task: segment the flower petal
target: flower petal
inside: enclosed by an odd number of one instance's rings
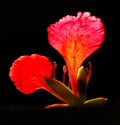
[[[75,85],[77,81],[77,73],[78,69],[86,58],[94,52],[99,49],[101,44],[104,40],[105,31],[104,26],[100,18],[94,17],[96,16],[91,16],[91,13],[89,12],[78,12],[76,17],[68,15],[64,17],[57,22],[53,24],[50,25],[47,30],[48,32],[48,38],[50,45],[56,49],[63,57],[66,62],[68,69],[72,86],[74,92],[76,93],[76,87],[74,87],[78,85]]]
[[[43,79],[41,78],[44,77],[50,77],[52,72],[52,68],[53,68],[51,63],[47,57],[36,54],[32,54],[31,56],[27,55],[21,56],[13,62],[11,68],[10,66],[10,70],[9,75],[11,79],[14,83],[17,89],[25,94],[29,94],[32,93],[38,89],[43,88],[48,90],[48,89],[44,83]]]

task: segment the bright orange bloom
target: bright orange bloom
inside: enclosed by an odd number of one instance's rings
[[[90,12],[83,12],[85,13],[79,12],[78,11],[77,16],[72,16],[68,15],[64,17],[54,24],[51,24],[48,28],[48,38],[50,45],[56,49],[63,57],[66,62],[69,73],[69,77],[71,82],[72,89],[76,96],[77,92],[77,75],[78,69],[82,64],[86,58],[94,52],[99,49],[101,44],[104,40],[105,31],[104,26],[100,18],[95,17],[90,15]]]
[[[36,54],[31,54],[33,55],[27,56],[29,55],[21,56],[13,62],[12,67],[11,65],[9,75],[11,79],[14,83],[17,89],[25,94],[29,94],[32,93],[37,90],[42,88],[43,89],[50,91],[44,82],[42,78],[45,77],[50,77],[52,72],[53,67],[51,63],[47,57]]]

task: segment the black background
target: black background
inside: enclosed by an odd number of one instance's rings
[[[102,96],[108,98],[107,106],[111,108],[119,107],[120,103],[120,99],[119,74],[119,42],[119,8],[118,3],[114,1],[114,2],[110,1],[105,3],[105,1],[89,1],[91,0],[85,1],[76,0],[72,1],[68,0],[49,1],[46,0],[37,2],[30,1],[27,2],[21,1],[14,2],[16,1],[4,2],[1,6],[1,10],[0,20],[2,21],[0,25],[1,25],[0,50],[0,100],[1,110],[22,110],[21,106],[28,109],[30,108],[37,109],[42,108],[46,105],[58,102],[60,101],[45,91],[43,90],[39,90],[29,95],[25,95],[17,90],[14,85],[11,81],[9,77],[9,69],[13,61],[17,58],[22,55],[30,55],[36,53],[44,55],[51,59],[51,62],[55,60],[58,64],[57,78],[61,81],[62,73],[62,65],[65,63],[61,55],[48,44],[47,33],[47,28],[50,24],[54,23],[64,16],[69,15],[76,15],[78,11],[83,11],[81,12],[87,11],[91,12],[91,14],[101,18],[105,26],[106,32],[104,43],[102,44],[101,48],[87,59],[92,62],[93,68],[91,80],[88,89],[88,98],[93,98]]]

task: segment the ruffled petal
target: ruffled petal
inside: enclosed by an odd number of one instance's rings
[[[36,54],[31,54],[33,55],[27,55],[21,56],[13,62],[11,68],[10,66],[10,70],[9,74],[10,78],[14,83],[14,84],[18,90],[25,94],[29,94],[32,93],[37,90],[43,88],[41,89],[45,89],[49,91],[50,91],[48,87],[45,84],[43,80],[44,75],[45,77],[49,77],[51,76],[53,67],[50,61],[47,57]]]
[[[100,18],[94,17],[96,16],[91,16],[91,13],[89,12],[79,12],[78,11],[77,16],[72,16],[68,15],[64,17],[57,22],[53,24],[50,25],[47,30],[48,32],[48,38],[50,45],[56,49],[63,57],[67,65],[69,73],[72,86],[74,92],[76,93],[77,75],[78,69],[82,64],[85,59],[94,52],[99,49],[101,44],[104,40],[105,32],[104,26]]]

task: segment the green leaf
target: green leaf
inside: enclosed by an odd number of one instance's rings
[[[48,87],[54,92],[52,94],[57,97],[57,98],[70,105],[71,106],[77,105],[78,104],[78,100],[77,99],[70,88],[69,88],[63,83],[55,79],[51,78],[43,77],[45,78],[43,78]]]
[[[78,80],[77,87],[78,92],[77,90],[78,98],[81,104],[83,104],[86,99],[87,91],[87,87],[88,83],[87,74],[85,70],[84,66],[82,66],[78,69],[77,78],[77,82]]]
[[[97,106],[95,107],[100,106],[104,106],[104,105],[108,99],[103,97],[99,97],[97,98],[91,99],[84,102],[84,105],[87,106]]]
[[[69,104],[65,104],[57,103],[58,104],[53,104],[45,106],[44,109],[49,109],[58,108],[62,108],[69,107]]]

